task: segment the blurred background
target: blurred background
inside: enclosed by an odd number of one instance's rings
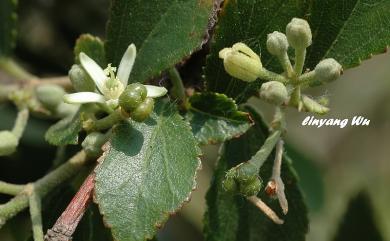
[[[354,116],[363,116],[371,121],[369,126],[348,126],[342,129],[336,126],[319,128],[300,125],[307,114],[292,110],[288,111],[288,132],[287,136],[288,152],[294,159],[294,165],[300,177],[300,183],[309,207],[310,229],[307,239],[311,241],[354,240],[353,233],[359,226],[372,233],[367,240],[390,240],[390,65],[390,52],[362,62],[360,66],[347,70],[339,80],[326,86],[310,90],[312,96],[325,95],[329,97],[331,110],[324,118],[350,119]],[[42,77],[46,76],[65,75],[73,62],[73,48],[75,41],[80,34],[87,33],[104,37],[105,23],[107,18],[108,0],[19,0],[19,33],[15,56],[18,61],[34,74]],[[0,180],[16,183],[24,183],[36,180],[47,172],[51,166],[57,150],[46,143],[43,137],[45,131],[52,122],[32,119],[22,140],[19,152],[12,156],[0,158]],[[159,234],[159,240],[182,241],[202,241],[202,219],[206,207],[204,197],[209,185],[217,156],[219,146],[208,146],[203,148],[203,167],[198,176],[198,188],[194,193],[190,203],[186,205],[181,212],[172,217]],[[21,214],[0,230],[0,241],[26,241],[30,235],[28,212]],[[0,108],[0,129],[11,129],[16,114],[13,106],[2,104]],[[249,101],[263,112],[268,119],[273,115],[269,106],[254,98]],[[69,187],[69,195],[62,194],[53,199],[67,204],[76,188]],[[343,238],[336,235],[341,228],[348,236]],[[5,202],[9,197],[0,195],[0,203]],[[7,77],[0,72],[0,78],[3,82]],[[60,204],[56,213],[61,213],[62,209]],[[75,150],[67,149],[69,155]]]

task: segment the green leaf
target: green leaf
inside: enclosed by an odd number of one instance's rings
[[[190,55],[196,50],[200,48],[207,29],[208,20],[212,9],[212,0],[183,0],[179,1],[173,0],[151,0],[147,1],[129,0],[117,0],[112,2],[107,32],[106,52],[108,61],[117,67],[125,50],[130,43],[134,43],[137,48],[137,57],[129,82],[144,82],[149,79],[160,75],[162,71],[166,70]]]
[[[103,160],[96,172],[96,183],[95,194],[98,205],[106,224],[110,227],[115,240],[122,241],[141,241],[152,238],[156,232],[156,227],[162,226],[167,220],[170,214],[175,212],[189,199],[189,195],[195,187],[195,178],[196,172],[200,166],[200,161],[198,157],[200,153],[196,140],[192,134],[189,124],[185,122],[171,104],[158,102],[155,107],[155,111],[149,119],[142,123],[131,121],[120,124],[114,129],[110,145],[103,156]]]
[[[297,184],[297,177],[291,165],[291,160],[286,156],[284,156],[282,167],[282,178],[285,184],[286,195],[289,202],[289,213],[284,217],[277,201],[268,197],[263,190],[258,196],[271,207],[285,222],[283,225],[275,224],[252,204],[247,201],[243,196],[233,196],[225,192],[222,187],[222,182],[226,173],[230,168],[250,159],[252,155],[256,153],[264,142],[268,134],[268,128],[263,124],[260,116],[251,108],[247,107],[247,110],[254,119],[255,125],[239,138],[228,141],[224,144],[212,184],[207,196],[208,209],[205,218],[205,232],[207,241],[255,241],[259,240],[266,241],[303,241],[308,229],[307,211],[302,195]],[[272,173],[273,158],[272,154],[260,169],[260,176],[264,181],[268,181]]]
[[[78,64],[80,64],[79,57],[79,55],[82,51],[94,60],[103,68],[105,68],[107,64],[106,62],[105,55],[104,44],[100,38],[98,37],[93,36],[89,34],[83,34],[76,40],[76,44],[74,49],[75,61]]]
[[[45,138],[50,144],[58,146],[65,145],[78,145],[78,134],[82,129],[82,123],[80,115],[80,110],[75,115],[66,117],[55,124],[48,129],[45,135]]]
[[[16,37],[17,33],[17,15],[16,11],[17,5],[17,0],[1,0],[0,3],[0,57],[2,57],[10,55],[12,51],[15,46]]]
[[[206,144],[223,142],[232,138],[240,136],[248,130],[252,124],[249,114],[238,110],[237,106],[232,98],[228,98],[225,94],[211,93],[198,93],[189,98],[190,108],[186,115],[186,119],[190,122],[191,127],[194,134],[200,144]]]
[[[367,240],[374,241],[380,241],[384,240],[379,230],[375,220],[375,217],[371,202],[366,192],[360,192],[356,197],[352,198],[349,204],[346,212],[341,223],[334,241],[363,241]]]
[[[213,38],[211,50],[205,69],[206,86],[209,91],[224,93],[233,98],[239,103],[244,102],[260,86],[261,80],[250,84],[230,77],[224,70],[222,61],[218,56],[218,52],[225,47],[229,47],[236,42],[245,42],[254,50],[261,54],[262,63],[266,68],[275,72],[283,72],[276,58],[270,55],[266,48],[267,34],[276,31],[285,32],[285,27],[293,17],[307,18],[313,33],[313,44],[308,49],[306,67],[313,68],[321,59],[330,57],[334,58],[342,64],[345,69],[352,67],[371,56],[385,51],[386,47],[390,45],[390,19],[388,18],[390,6],[390,2],[381,0],[328,0],[306,1],[284,0],[269,1],[255,0],[232,0],[225,3]]]
[[[250,84],[234,78],[226,73],[223,66],[223,61],[219,58],[218,54],[220,50],[226,47],[230,47],[237,42],[244,42],[256,52],[261,54],[262,63],[265,67],[275,71],[281,71],[277,61],[266,51],[266,40],[267,34],[276,31],[284,32],[287,23],[294,17],[304,16],[305,10],[303,1],[289,0],[261,1],[263,0],[231,0],[225,2],[221,13],[219,19],[212,42],[211,52],[206,61],[206,66],[204,71],[205,75],[207,90],[215,92],[224,93],[233,98],[239,103],[244,102],[261,84],[260,80]]]
[[[376,0],[323,0],[321,1],[315,1],[310,12],[308,19],[312,29],[313,35],[313,45],[309,48],[308,59],[308,67],[313,68],[323,57],[330,57],[334,58],[342,64],[345,69],[358,65],[361,61],[371,57],[372,55],[385,52],[386,46],[390,46],[390,1]]]

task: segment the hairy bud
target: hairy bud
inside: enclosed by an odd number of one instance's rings
[[[219,53],[219,58],[223,59],[224,67],[227,73],[234,77],[244,81],[251,82],[257,79],[262,69],[262,64],[259,56],[251,49],[243,43],[236,43],[230,48],[226,48],[222,49]]]
[[[304,49],[311,45],[312,41],[312,35],[310,27],[307,21],[303,19],[297,18],[293,18],[290,23],[286,26],[286,34],[287,36],[288,42],[293,48],[298,49]]]
[[[84,69],[79,65],[74,64],[71,68],[69,72],[69,77],[75,90],[78,92],[94,92],[95,90],[95,84],[94,82]]]
[[[81,145],[88,156],[93,157],[98,157],[102,152],[102,148],[101,150],[102,145],[106,142],[106,137],[104,134],[97,132],[93,132],[89,134],[88,134],[84,140]]]
[[[314,113],[321,114],[321,115],[326,114],[329,110],[329,108],[325,106],[322,105],[316,101],[307,96],[302,96],[302,103],[305,111]]]
[[[18,139],[12,132],[8,131],[0,131],[0,156],[6,156],[11,154],[15,152],[18,145]]]
[[[341,75],[342,71],[342,67],[337,61],[332,58],[328,58],[323,60],[318,63],[314,70],[315,72],[315,77],[316,81],[318,81],[322,83],[325,83],[330,82],[335,80]]]
[[[270,82],[263,83],[260,90],[260,97],[264,100],[272,104],[279,105],[283,103],[288,100],[288,93],[286,87],[282,83],[275,81],[268,81]]]
[[[280,32],[276,31],[274,31],[274,32],[267,35],[267,39],[266,46],[267,44],[267,49],[271,54],[276,56],[280,56],[284,55],[287,51],[289,45],[287,39],[286,35]]]
[[[36,95],[38,99],[42,104],[45,107],[49,110],[54,111],[59,104],[63,102],[63,97],[66,93],[63,88],[57,85],[49,84],[44,84],[46,85],[41,85],[36,88],[35,91]]]

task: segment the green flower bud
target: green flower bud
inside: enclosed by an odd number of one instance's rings
[[[134,111],[145,99],[147,95],[147,91],[145,86],[141,84],[137,83],[133,83],[133,84],[128,85],[119,98],[119,104],[125,111],[129,112],[129,113]]]
[[[63,102],[56,107],[55,113],[57,117],[64,118],[68,116],[74,115],[77,112],[79,108],[79,106],[72,104],[70,104]]]
[[[251,82],[257,79],[262,69],[262,64],[259,56],[252,50],[248,46],[243,43],[236,43],[230,48],[226,48],[222,49],[219,53],[219,58],[223,59],[224,67],[227,73],[236,78],[240,79],[244,81]]]
[[[131,118],[136,121],[139,122],[141,122],[147,119],[153,110],[154,106],[154,102],[153,98],[148,97],[132,112],[131,113]]]
[[[234,194],[238,192],[239,188],[237,183],[236,182],[234,178],[229,178],[227,177],[223,180],[222,185],[222,186],[224,190],[225,191],[229,193],[230,193]]]
[[[330,110],[328,107],[324,106],[307,96],[302,96],[302,103],[305,111],[315,113],[322,115],[322,114],[326,114]]]
[[[278,105],[282,104],[288,100],[288,93],[286,87],[282,83],[275,81],[268,81],[270,82],[263,83],[260,90],[260,97],[264,100],[272,104]]]
[[[239,190],[241,194],[247,197],[257,195],[261,189],[262,185],[262,183],[259,177],[257,176],[253,176],[248,179],[240,182],[239,189],[241,190]]]
[[[329,58],[323,60],[318,63],[314,70],[315,72],[315,79],[320,82],[325,83],[333,81],[337,79],[341,74],[343,70],[341,65],[335,60],[333,58]]]
[[[293,48],[298,49],[304,49],[311,45],[312,41],[312,35],[310,27],[307,21],[303,19],[297,18],[293,18],[286,28],[286,33],[288,41],[288,42]]]
[[[49,84],[44,84],[46,85],[41,85],[37,87],[36,87],[35,91],[37,98],[42,104],[46,108],[51,111],[54,111],[59,104],[63,102],[63,97],[66,93],[63,88],[57,85]]]
[[[74,88],[77,92],[94,92],[95,90],[95,84],[93,80],[81,66],[76,64],[71,67],[71,68],[68,74]]]
[[[11,154],[15,152],[19,142],[18,138],[11,132],[9,131],[0,131],[0,156],[6,156]]]
[[[81,145],[88,156],[93,157],[97,157],[101,155],[102,153],[102,146],[107,140],[106,135],[103,134],[98,132],[93,132],[89,134],[88,134],[84,140]]]
[[[267,44],[267,49],[271,54],[276,56],[280,56],[284,55],[287,51],[289,46],[286,35],[280,32],[276,31],[274,31],[274,32],[267,35],[267,39],[266,46]]]
[[[238,165],[239,166],[234,167],[227,172],[224,180],[222,184],[225,191],[232,193],[239,193],[245,196],[251,196],[255,195],[261,190],[262,182],[259,177],[257,172],[257,168],[248,162],[246,162]]]

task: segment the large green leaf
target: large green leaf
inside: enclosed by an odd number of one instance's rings
[[[195,185],[195,176],[200,164],[198,156],[200,152],[196,140],[192,134],[189,124],[185,122],[172,105],[168,103],[157,103],[155,111],[149,119],[142,123],[130,121],[118,125],[114,130],[110,145],[103,156],[103,161],[96,171],[96,180],[95,197],[106,224],[110,227],[115,240],[122,241],[141,241],[152,238],[156,232],[156,228],[162,226],[171,214],[177,211],[188,198]]]
[[[208,20],[212,10],[212,0],[163,0],[150,0],[146,1],[130,0],[114,0],[111,5],[110,18],[108,24],[106,49],[108,61],[117,66],[127,46],[131,43],[135,43],[138,50],[137,57],[133,70],[130,77],[130,82],[143,82],[153,77],[159,76],[161,72],[173,66],[188,56],[200,47],[207,30]]]
[[[339,228],[335,237],[333,241],[364,241],[368,240],[373,241],[380,241],[384,240],[380,232],[376,223],[374,210],[373,210],[371,202],[366,192],[361,192],[355,197],[351,199],[345,214],[340,224]]]
[[[252,108],[247,109],[255,121],[255,125],[239,138],[229,141],[224,144],[212,184],[207,196],[208,210],[205,217],[205,232],[207,241],[287,241],[303,241],[308,228],[307,210],[301,193],[297,185],[297,178],[295,172],[291,166],[291,161],[288,157],[284,156],[282,167],[282,178],[286,186],[286,195],[289,202],[289,213],[284,217],[277,201],[269,198],[262,190],[259,195],[263,200],[285,220],[285,224],[279,225],[274,223],[254,206],[241,196],[233,196],[225,192],[222,187],[222,181],[225,177],[226,171],[240,163],[249,160],[252,155],[256,153],[264,142],[268,134],[267,128],[262,122],[261,118]],[[265,182],[269,179],[272,173],[273,157],[271,156],[264,164],[259,172],[261,177]]]
[[[80,110],[72,116],[66,117],[55,124],[48,129],[45,135],[45,138],[50,144],[58,146],[71,144],[74,145],[78,144],[78,134],[82,129],[82,123],[80,114]]]
[[[342,64],[344,69],[358,65],[361,61],[366,59],[375,54],[383,53],[390,44],[390,1],[386,0],[322,0],[320,1],[315,1],[311,9],[308,19],[313,32],[313,45],[309,48],[308,59],[308,67],[313,68],[323,57],[330,57],[334,58]]]
[[[16,10],[17,0],[1,0],[0,3],[0,57],[6,56],[10,54],[15,45],[15,41],[17,32],[17,17]]]
[[[212,43],[211,53],[207,60],[205,71],[206,86],[209,91],[224,93],[236,99],[239,103],[245,101],[261,83],[261,81],[249,84],[233,78],[226,74],[223,67],[222,60],[218,58],[218,53],[222,48],[230,46],[237,42],[245,42],[256,51],[260,53],[263,65],[270,70],[277,72],[281,71],[275,57],[271,56],[266,49],[266,42],[267,34],[276,31],[285,32],[285,27],[293,17],[307,18],[311,26],[313,34],[313,44],[308,49],[307,67],[313,68],[323,57],[333,57],[343,65],[344,69],[354,66],[370,56],[384,51],[386,46],[390,45],[390,21],[389,17],[390,11],[390,1],[376,0],[318,0],[314,1],[278,0],[273,1],[255,0],[232,0],[225,2]]]
[[[190,110],[186,113],[186,118],[190,123],[194,134],[200,144],[217,143],[225,141],[241,135],[247,131],[252,124],[249,114],[238,110],[237,106],[232,98],[228,98],[225,94],[211,93],[199,93],[194,95],[189,99],[190,105]]]
[[[82,51],[98,63],[102,68],[106,68],[106,62],[105,55],[104,44],[100,38],[89,34],[82,34],[77,40],[74,48],[75,62],[79,64],[80,64],[79,59],[79,55]]]

